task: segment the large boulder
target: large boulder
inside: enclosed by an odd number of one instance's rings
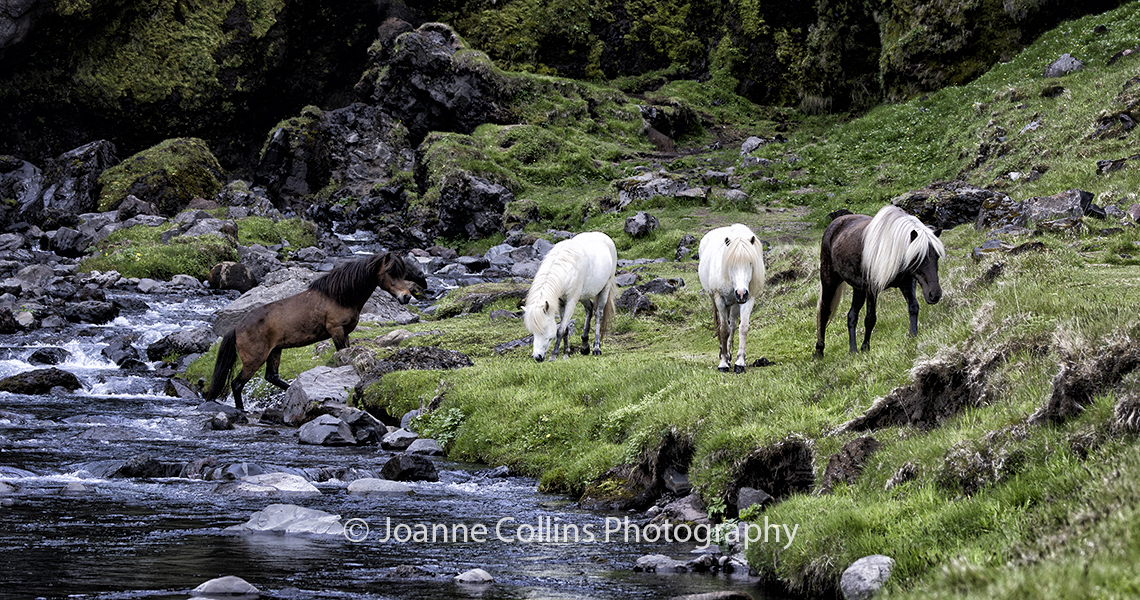
[[[330,401],[342,404],[346,403],[352,391],[361,380],[354,367],[350,366],[335,368],[320,366],[301,373],[290,386],[285,395],[283,411],[283,418],[286,423],[295,425],[302,423],[311,405]],[[351,439],[354,444],[357,436],[353,435]],[[347,443],[350,438],[342,435]]]
[[[922,189],[905,193],[891,200],[892,204],[919,218],[922,222],[936,229],[951,229],[962,224],[977,222],[982,208],[988,203],[999,203],[1008,198],[1005,194],[977,187],[962,181],[937,181]]]
[[[207,352],[217,337],[209,326],[201,326],[193,329],[176,331],[149,345],[146,350],[147,358],[152,361],[157,361],[171,355],[180,356]]]
[[[110,322],[119,316],[120,312],[119,307],[110,302],[94,300],[88,300],[66,305],[62,309],[62,316],[70,322],[79,323],[87,323],[101,325]]]
[[[428,481],[433,482],[439,480],[438,473],[432,461],[419,455],[403,454],[397,454],[387,461],[382,468],[380,474],[383,478],[394,481]]]
[[[480,239],[500,232],[503,212],[507,204],[514,200],[513,194],[503,186],[462,171],[454,177],[446,178],[439,183],[439,197],[436,202],[436,217],[438,221],[437,235],[445,237]]]
[[[466,48],[460,37],[447,25],[440,23],[427,23],[414,30],[396,21],[389,21],[380,31],[380,39],[373,45],[371,57],[372,64],[357,86],[357,95],[380,107],[406,126],[416,144],[430,131],[451,131],[470,134],[476,127],[485,123],[509,123],[512,117],[505,107],[508,99],[504,76],[485,54]]]
[[[81,214],[95,212],[98,207],[98,178],[107,169],[118,163],[115,145],[107,140],[99,140],[66,152],[47,163],[44,175],[45,188],[39,198],[21,205],[19,209],[19,219],[40,224],[45,229],[49,229],[53,223],[66,223]]]
[[[213,198],[222,187],[223,170],[205,142],[197,138],[174,138],[137,153],[102,173],[98,179],[101,190],[99,211],[116,210],[129,194],[150,201],[162,215],[172,216],[184,210],[193,198]]]
[[[271,504],[262,510],[251,514],[248,522],[228,527],[226,531],[242,533],[272,533],[288,535],[326,535],[339,537],[344,535],[344,526],[340,520],[340,516],[322,511],[289,504]]]
[[[83,386],[76,376],[68,372],[53,367],[51,368],[29,371],[10,376],[0,380],[0,391],[16,394],[35,395],[41,395],[49,393],[53,388],[61,387],[73,392]]]

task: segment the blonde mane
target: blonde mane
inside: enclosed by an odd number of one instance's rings
[[[724,251],[724,265],[726,270],[751,264],[753,275],[749,283],[749,294],[754,295],[762,293],[765,282],[765,269],[759,246],[759,242],[751,243],[750,239],[755,239],[753,234],[751,238],[741,237],[733,237]]]
[[[559,301],[565,289],[566,282],[570,280],[576,266],[573,246],[556,246],[542,262],[533,279],[525,301],[524,323],[528,330],[534,332],[544,329],[546,321],[546,312],[542,306],[547,302],[551,302],[554,313],[558,311]]]
[[[940,259],[945,254],[944,245],[934,232],[917,218],[892,205],[887,205],[880,210],[863,231],[862,265],[870,293],[877,295],[905,269],[924,260],[932,247]],[[912,241],[912,232],[918,234]]]

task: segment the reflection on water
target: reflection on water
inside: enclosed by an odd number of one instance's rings
[[[143,479],[107,478],[113,465],[141,454],[163,461],[184,462],[215,456],[219,465],[245,462],[302,475],[328,467],[375,473],[392,454],[374,448],[328,448],[298,444],[295,430],[250,426],[216,433],[202,427],[209,416],[195,411],[195,403],[162,395],[164,380],[151,374],[123,374],[99,354],[108,337],[122,331],[78,326],[33,341],[13,336],[0,340],[0,377],[40,367],[25,362],[34,348],[56,343],[71,354],[60,367],[79,376],[85,388],[72,396],[25,396],[0,393],[0,481],[16,487],[12,493],[0,493],[0,557],[0,598],[187,598],[188,591],[206,580],[225,575],[239,575],[274,598],[654,598],[727,589],[744,590],[756,597],[765,596],[745,574],[637,574],[630,569],[639,556],[656,552],[687,559],[694,544],[628,543],[616,535],[610,542],[505,542],[495,538],[495,526],[502,518],[513,538],[521,525],[559,524],[591,529],[600,537],[609,516],[577,510],[566,498],[538,493],[534,479],[484,477],[479,466],[440,462],[441,482],[410,484],[413,494],[347,495],[347,481],[313,481],[322,494],[302,497],[242,497],[217,494],[217,482],[173,478]],[[351,542],[343,538],[237,534],[226,530],[273,503],[291,503],[367,522],[371,531],[361,542]],[[151,305],[144,315],[123,315],[120,330],[145,321],[147,344],[160,332],[199,325],[212,313],[211,299],[146,301]],[[485,541],[399,542],[384,536],[387,522],[395,524],[487,527]],[[450,577],[475,566],[489,571],[497,581],[488,587],[454,584]],[[91,429],[118,427],[116,436],[90,436]]]

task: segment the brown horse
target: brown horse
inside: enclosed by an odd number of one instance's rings
[[[356,327],[363,307],[378,285],[404,305],[412,299],[412,282],[426,289],[426,281],[417,269],[409,268],[401,257],[391,253],[366,257],[342,264],[313,281],[306,290],[287,298],[263,305],[246,314],[220,344],[210,387],[205,400],[215,400],[223,396],[239,355],[243,367],[231,385],[236,409],[244,410],[241,394],[242,388],[265,363],[265,381],[285,390],[289,386],[278,374],[282,349],[300,347],[331,338],[337,350],[348,347],[348,336]]]
[[[860,310],[866,301],[865,334],[861,349],[867,352],[871,335],[876,322],[876,297],[887,288],[899,288],[907,303],[910,320],[910,335],[916,336],[919,307],[915,293],[915,284],[921,284],[927,304],[936,304],[942,295],[938,277],[938,260],[946,253],[937,233],[898,207],[887,205],[873,217],[846,213],[830,223],[823,234],[820,259],[821,291],[817,307],[817,338],[815,357],[823,356],[825,330],[842,297],[845,283],[853,288],[852,306],[847,315],[850,353],[856,353],[856,330]]]

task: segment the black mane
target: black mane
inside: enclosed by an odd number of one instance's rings
[[[338,265],[334,269],[318,278],[309,285],[308,289],[319,292],[343,306],[363,306],[378,285],[378,273],[386,270],[393,279],[404,279],[408,272],[404,260],[389,252],[382,254],[365,257]]]

